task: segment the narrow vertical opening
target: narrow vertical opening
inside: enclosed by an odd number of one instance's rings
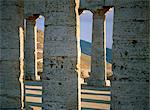
[[[106,86],[111,86],[110,81],[113,73],[112,70],[112,48],[113,38],[112,40],[113,32],[113,20],[114,16],[113,18],[114,14],[114,8],[110,8],[108,12],[107,10],[106,17],[106,64],[107,62],[106,67],[106,73],[107,75]]]
[[[92,30],[93,18],[93,14],[92,12],[88,10],[84,10],[80,16],[80,38],[81,54],[81,83],[86,83],[87,78],[88,80],[89,74],[91,71],[91,58],[92,46],[91,42],[92,44]]]
[[[44,16],[40,15],[36,20],[36,28],[37,26],[36,32],[37,36],[35,40],[35,44],[36,42],[35,47],[36,52],[34,53],[36,53],[35,58],[36,56],[35,61],[35,63],[36,67],[35,65],[36,70],[35,68],[36,74],[36,80],[38,80],[42,79],[43,67],[43,54],[44,40],[44,18],[45,20]]]
[[[41,109],[42,97],[41,99],[42,93],[42,88],[41,83],[43,68],[43,56],[44,38],[44,16],[38,14],[34,14],[34,15],[27,17],[25,21],[24,28],[25,35],[24,44],[25,44],[24,49],[24,58],[25,64],[24,68],[25,72],[24,71],[25,77],[25,90],[24,94],[25,98],[24,104],[25,102],[25,107],[27,110],[29,109],[33,109],[38,110],[36,109]],[[35,99],[35,95],[37,95],[36,97]]]

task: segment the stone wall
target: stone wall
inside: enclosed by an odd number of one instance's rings
[[[43,15],[45,18],[45,27],[44,50],[44,60],[43,85],[43,109],[46,110],[77,110],[81,108],[78,106],[80,103],[80,97],[79,93],[80,89],[78,73],[80,71],[78,67],[80,62],[79,59],[80,55],[79,42],[79,27],[78,4],[77,0],[44,0],[44,2],[41,0],[33,0],[29,2],[29,0],[7,0],[0,0],[0,106],[1,109],[14,109],[18,110],[21,109],[21,88],[19,80],[20,76],[20,72],[24,71],[19,69],[24,67],[23,65],[19,68],[20,61],[24,61],[22,57],[19,61],[20,54],[20,52],[19,41],[20,43],[19,30],[21,28],[23,32],[23,2],[24,4],[24,18],[35,15]],[[112,110],[149,110],[149,69],[150,58],[149,45],[150,41],[149,34],[149,0],[104,0],[100,1],[96,0],[84,0],[82,3],[82,9],[88,9],[90,6],[93,9],[105,6],[114,6],[115,10],[114,21],[113,48],[113,72],[114,74],[112,82],[112,97],[111,106]],[[86,6],[84,8],[83,3],[85,2]]]
[[[119,0],[118,1],[114,1],[115,10],[114,17],[114,23],[113,44],[113,69],[114,77],[112,83],[112,110],[148,110],[149,108],[149,65],[150,61],[149,52],[149,45],[150,41],[149,34],[149,2],[146,0],[132,0],[134,1],[129,0],[125,1]]]
[[[21,92],[19,79],[20,75],[19,56],[20,56],[19,49],[20,51],[19,44],[20,40],[19,33],[19,29],[22,25],[23,22],[22,17],[23,19],[22,6],[22,1],[20,0],[0,0],[0,14],[1,12],[0,21],[0,64],[0,109],[19,109],[17,110],[21,109]]]
[[[76,71],[77,59],[77,49],[76,30],[75,32],[76,26],[75,4],[75,0],[50,0],[52,1],[47,0],[46,2],[45,11],[46,9],[45,16],[45,28],[44,49],[44,66],[42,84],[43,82],[43,96],[42,94],[43,102],[43,109],[46,110],[77,110],[78,108],[78,75]]]
[[[35,15],[39,14],[44,16],[45,11],[45,7],[46,3],[45,5],[46,1],[45,3],[46,0],[23,0],[24,2],[24,14],[25,18],[34,14]]]

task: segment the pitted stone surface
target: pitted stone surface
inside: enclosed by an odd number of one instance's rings
[[[7,109],[5,110],[11,109],[11,110],[15,109],[17,110],[21,109],[21,95],[19,77],[20,77],[19,62],[19,40],[20,42],[19,35],[19,28],[22,24],[22,18],[23,12],[22,14],[21,9],[22,7],[20,3],[23,1],[13,0],[0,0],[0,42],[0,109],[2,110]]]
[[[47,0],[23,0],[24,2],[24,16],[25,18],[32,15],[38,15],[36,14],[40,15],[43,15],[44,17],[45,9],[45,4],[46,6],[45,1]]]
[[[35,21],[34,19],[32,20],[28,20],[27,18],[26,23],[26,34],[25,39],[24,43],[25,41],[25,46],[24,52],[25,54],[24,59],[25,67],[24,65],[25,71],[25,79],[28,80],[35,80],[35,28],[34,30],[35,25]]]
[[[79,31],[79,22],[74,19],[79,20],[77,15],[74,13],[79,9],[75,8],[76,4],[78,0],[0,0],[0,70],[0,109],[6,109],[17,110],[21,109],[21,93],[19,80],[20,72],[24,71],[19,69],[19,59],[20,55],[19,50],[19,27],[23,25],[23,9],[24,11],[24,20],[29,16],[34,16],[43,15],[46,21],[45,26],[44,58],[43,89],[43,110],[78,110],[78,101],[80,101],[78,94],[80,88],[78,84],[78,74],[77,65],[80,56],[79,49],[79,38],[75,37],[80,33],[75,31]],[[80,9],[101,9],[107,6],[115,6],[114,22],[113,45],[113,73],[114,75],[112,81],[112,97],[111,106],[112,110],[149,110],[149,69],[150,57],[149,46],[150,42],[149,33],[149,0],[80,0]],[[97,42],[92,46],[96,49],[99,42]],[[21,59],[22,63],[24,58],[21,55]],[[94,80],[99,84],[99,81]],[[23,63],[21,67],[23,70]],[[96,59],[93,60],[96,62]],[[99,38],[96,40],[100,40]],[[31,46],[32,42],[29,46]]]
[[[78,75],[76,70],[77,62],[77,49],[76,30],[75,32],[76,27],[75,6],[75,1],[71,0],[53,0],[51,1],[47,0],[46,2],[45,11],[46,9],[45,16],[45,29],[44,50],[44,67],[42,79],[43,83],[43,96],[42,94],[43,102],[43,110],[78,110]]]
[[[149,2],[145,0],[124,1],[118,0],[120,1],[114,1],[115,11],[114,18],[114,26],[113,47],[113,72],[114,74],[112,82],[112,110],[148,110],[149,108],[149,101],[148,103],[149,97],[149,59],[150,61],[149,52],[149,40],[148,19],[148,13],[149,5],[148,7]]]
[[[90,76],[87,82],[89,86],[90,85],[100,87],[105,86],[106,76],[106,67],[105,69],[106,65],[106,42],[105,38],[106,40],[104,33],[104,26],[105,16],[105,12],[102,11],[102,10],[98,10],[96,11],[92,11],[94,12],[93,15],[93,25],[92,42],[92,48],[91,65],[91,71]]]

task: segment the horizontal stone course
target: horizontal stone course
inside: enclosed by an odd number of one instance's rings
[[[64,42],[62,41],[69,42],[67,41],[71,42],[69,41],[75,41],[76,39],[76,37],[70,37],[70,33],[71,34],[75,35],[75,32],[72,30],[75,29],[75,28],[71,26],[67,26],[66,28],[66,25],[64,29],[64,26],[54,26],[50,25],[46,28],[50,31],[46,31],[45,34],[45,35],[49,36],[45,38],[45,41],[51,42],[56,41]]]
[[[112,51],[113,57],[113,68],[112,89],[112,102],[111,106],[112,110],[148,110],[149,104],[148,106],[149,94],[149,42],[148,38],[149,40],[148,34],[149,36],[148,23],[148,1],[146,0],[119,0],[114,2],[115,9],[114,14],[114,26],[113,43],[113,47]]]
[[[76,56],[76,52],[73,50],[76,50],[76,46],[75,48],[76,42],[65,42],[65,40],[62,44],[62,41],[52,41],[54,42],[49,42],[45,43],[44,47],[45,46],[44,54],[47,56],[44,58],[47,58],[51,56]]]
[[[41,0],[29,0],[31,1],[27,0],[24,0],[24,16],[25,18],[34,14],[39,14],[44,16],[45,12],[45,4],[46,6],[45,1]]]
[[[19,54],[19,48],[17,49],[11,49],[7,48],[5,49],[1,49],[1,53],[3,54],[0,55],[0,59],[4,60],[15,61],[19,61],[19,56],[18,58]]]

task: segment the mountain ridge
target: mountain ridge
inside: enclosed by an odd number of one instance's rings
[[[92,43],[82,40],[80,40],[81,52],[87,55],[91,56],[92,52]],[[106,61],[110,63],[112,62],[112,49],[108,48],[106,48]]]

